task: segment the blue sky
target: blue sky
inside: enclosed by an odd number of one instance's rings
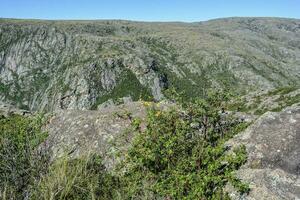
[[[121,19],[145,21],[202,21],[217,18],[237,16],[262,16],[283,17],[296,18],[300,19],[300,0],[205,0],[118,0],[0,0],[0,17],[7,18],[23,18],[46,19]]]

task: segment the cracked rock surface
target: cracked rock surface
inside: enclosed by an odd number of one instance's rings
[[[240,196],[232,190],[232,186],[228,186],[231,196],[235,199],[299,199],[300,197],[300,105],[298,104],[287,108],[282,111],[277,113],[273,112],[267,112],[259,118],[249,127],[242,133],[238,135],[228,143],[234,146],[242,144],[245,144],[248,154],[248,161],[237,173],[240,178],[250,184],[251,190],[249,196]]]

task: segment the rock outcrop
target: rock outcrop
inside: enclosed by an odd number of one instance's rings
[[[227,145],[232,147],[245,144],[248,154],[248,162],[237,171],[238,177],[250,184],[251,192],[247,195],[241,196],[235,192],[230,184],[226,188],[233,199],[295,199],[300,198],[300,150],[299,146],[300,142],[300,105],[296,104],[287,108],[280,112],[268,112],[255,120],[253,124],[244,131],[229,141]],[[116,161],[113,154],[117,148],[126,148],[130,143],[131,138],[122,138],[121,143],[115,143],[129,126],[133,117],[145,118],[146,108],[141,102],[131,102],[123,105],[102,108],[98,111],[59,110],[51,119],[46,127],[49,133],[49,137],[43,145],[49,148],[52,152],[54,158],[67,154],[74,157],[87,153],[94,152],[100,153],[105,159],[105,163],[108,168],[114,165]]]
[[[100,155],[105,159],[105,163],[108,167],[112,165],[113,159],[111,156],[117,148],[126,148],[130,143],[132,135],[123,136],[126,130],[131,124],[133,119],[137,118],[144,119],[146,115],[147,106],[145,106],[143,102],[127,102],[126,104],[118,105],[111,105],[107,107],[103,107],[96,111],[68,110],[57,110],[49,119],[44,129],[50,134],[41,147],[48,151],[50,150],[52,159],[67,155],[71,157],[77,157],[81,155],[92,153],[96,153]],[[171,104],[162,102],[159,105],[155,104],[151,104],[161,109],[167,109],[173,105]]]
[[[111,144],[131,125],[131,119],[135,117],[144,118],[147,110],[141,102],[132,102],[134,103],[125,104],[118,106],[109,106],[96,111],[65,110],[61,110],[54,113],[52,117],[51,116],[45,128],[48,132],[49,136],[46,141],[41,147],[49,149],[51,151],[52,159],[66,155],[73,157],[90,153],[97,153],[106,158],[115,147]]]
[[[228,186],[232,199],[282,199],[300,199],[300,105],[298,104],[287,108],[282,111],[277,113],[273,112],[268,112],[259,118],[249,127],[242,133],[237,136],[228,143],[234,146],[236,145],[245,144],[248,154],[248,159],[247,164],[242,167],[237,173],[240,178],[250,184],[251,190],[249,196],[240,196],[232,191],[232,187]]]

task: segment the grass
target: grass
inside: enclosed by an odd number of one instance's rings
[[[40,129],[43,123],[43,116],[36,116],[32,118],[15,115],[8,117],[3,117],[0,120],[0,188],[0,198],[5,196],[17,199],[22,199],[30,189],[36,179],[38,179],[46,170],[48,165],[46,152],[37,152],[35,151],[37,147],[48,135]]]
[[[45,200],[54,199],[60,200],[67,199],[101,199],[105,200],[112,199],[116,199],[119,192],[117,192],[119,183],[118,179],[114,177],[106,171],[105,166],[103,165],[101,157],[94,154],[90,154],[75,159],[71,159],[65,156],[52,163],[46,176],[42,177],[36,185],[32,195],[32,199],[41,199]]]
[[[39,145],[45,140],[48,134],[40,129],[46,119],[41,115],[30,117],[26,117],[18,115],[13,115],[8,117],[1,116],[0,123],[0,199],[46,199],[111,199],[114,192],[114,187],[118,186],[118,180],[107,173],[100,157],[96,155],[89,155],[74,159],[70,158],[66,156],[57,160],[52,163],[50,161],[50,153],[45,149],[38,150]]]

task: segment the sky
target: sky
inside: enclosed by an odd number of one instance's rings
[[[300,19],[300,0],[205,0],[117,0],[0,0],[0,18],[7,18],[45,19],[118,19],[142,21],[183,21],[188,22],[203,21],[211,19],[219,18],[240,16],[265,17],[283,17]]]

